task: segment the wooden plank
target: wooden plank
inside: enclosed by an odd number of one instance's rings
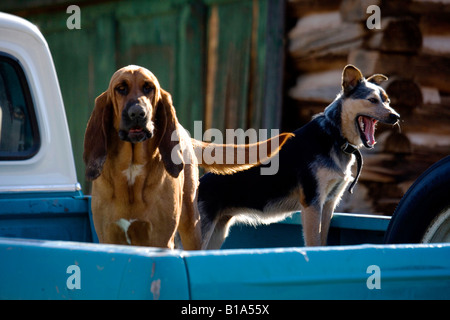
[[[148,2],[129,2],[119,7],[116,14],[118,21],[118,67],[130,64],[137,64],[146,67],[156,75],[162,87],[171,93],[180,123],[193,134],[194,121],[202,120],[205,102],[204,75],[205,71],[204,60],[206,8],[200,1],[180,1]]]
[[[260,70],[264,71],[265,63],[264,59],[258,60],[259,47],[257,42],[264,43],[263,41],[258,41],[260,36],[262,36],[264,41],[264,32],[260,35],[258,26],[261,25],[260,18],[265,18],[264,9],[261,13],[260,4],[266,4],[262,1],[252,0],[252,7],[251,44],[250,52],[249,75],[249,86],[248,99],[245,128],[259,127],[262,115],[262,107],[258,107],[262,103],[261,98],[262,88],[259,83],[264,83],[264,78],[257,76]],[[263,55],[265,53],[263,49],[262,51]],[[262,65],[258,63],[262,61]]]
[[[299,20],[297,24],[289,33],[290,44],[288,51],[295,65],[299,70],[311,72],[328,70],[341,67],[347,63],[347,56],[352,49],[359,48],[362,44],[365,31],[362,25],[358,23],[352,23],[342,22],[338,11],[318,14],[311,14]]]
[[[279,128],[281,120],[281,112],[283,65],[283,50],[284,28],[283,24],[284,4],[274,0],[249,0],[247,1],[206,1],[210,5],[208,23],[208,56],[206,100],[206,128],[213,127],[222,130],[226,128]]]
[[[344,42],[347,42],[363,36],[364,34],[364,29],[362,25],[358,23],[353,23],[343,22],[338,11],[334,11],[330,12],[315,14],[311,14],[300,19],[298,21],[294,28],[289,31],[288,35],[290,42],[289,50],[292,54],[298,50],[307,52],[320,50],[321,48]]]
[[[338,10],[339,8],[340,1],[332,0],[323,0],[319,1],[315,0],[287,0],[288,16],[299,18],[312,13],[317,13]]]
[[[411,0],[407,7],[407,9],[414,13],[418,13],[422,15],[426,16],[434,14],[446,14],[450,13],[450,2],[446,0]]]
[[[423,86],[421,87],[421,91],[423,98],[423,104],[441,104],[441,97],[438,89],[433,87],[429,87]]]
[[[340,11],[342,18],[346,21],[357,22],[361,22],[366,20],[369,16],[366,11],[367,11],[367,7],[371,5],[376,5],[380,7],[382,0],[343,0],[340,7]]]
[[[0,6],[0,11],[11,13],[21,16],[30,16],[52,12],[65,12],[65,9],[70,5],[74,2],[70,0],[26,0],[17,1],[11,0],[2,0]],[[92,0],[82,0],[75,3],[79,6],[83,6],[93,2]]]
[[[413,113],[414,108],[421,106],[423,102],[422,92],[419,85],[414,81],[410,79],[404,79],[400,77],[392,76],[394,77],[390,77],[388,81],[382,84],[390,98],[391,104],[403,117],[407,114],[409,115]]]
[[[289,50],[292,55],[301,57],[316,53],[325,50],[332,50],[332,48],[342,46],[349,43],[350,47],[356,47],[360,44],[360,40],[365,34],[363,27],[359,24],[344,23],[334,28],[323,30],[319,30],[316,32],[307,32],[291,40]]]
[[[450,54],[450,34],[446,35],[428,35],[423,37],[423,42],[422,51],[424,54],[435,55],[449,56]]]
[[[214,108],[214,103],[215,89],[217,73],[217,65],[218,67],[217,59],[218,53],[217,49],[218,45],[218,10],[217,6],[212,6],[210,9],[209,20],[208,18],[207,47],[207,63],[206,86],[206,96],[205,109],[204,120],[205,118],[204,126],[204,130],[211,129],[213,124]],[[208,141],[211,138],[207,137]]]
[[[388,76],[394,75],[398,75],[411,80],[416,74],[414,68],[410,67],[414,65],[414,56],[407,55],[396,53],[383,53],[378,51],[372,50],[357,49],[351,51],[348,57],[348,62],[358,67],[366,77],[378,73],[384,74]]]
[[[322,103],[327,104],[334,100],[341,89],[340,83],[341,83],[342,68],[333,70],[302,75],[298,77],[296,85],[289,90],[289,96],[295,100]]]
[[[413,69],[416,75],[416,81],[422,85],[427,86],[435,87],[444,92],[450,93],[450,88],[448,84],[450,83],[450,56],[441,56],[422,54],[415,57],[412,70]]]
[[[153,72],[158,79],[162,87],[173,95],[174,104],[178,105],[178,98],[174,93],[176,85],[176,56],[178,48],[177,35],[178,16],[176,11],[170,12],[170,14],[158,15],[141,15],[128,18],[129,10],[135,7],[130,5],[130,7],[119,7],[117,14],[118,21],[117,26],[118,39],[117,68],[131,64],[141,65]]]
[[[422,35],[417,22],[411,18],[403,18],[386,17],[381,20],[381,29],[379,30],[375,29],[368,32],[368,36],[365,42],[364,47],[385,52],[397,52],[414,53],[421,49],[422,43]]]
[[[259,99],[255,101],[256,106],[262,109],[260,119],[256,119],[252,124],[252,128],[263,128],[267,129],[280,128],[281,124],[283,101],[284,74],[285,68],[284,60],[285,52],[285,14],[286,10],[284,1],[274,0],[269,0],[265,1],[259,1],[260,14],[258,27],[259,31],[258,42],[258,72],[252,75],[253,78],[260,79],[258,95]]]
[[[205,38],[206,28],[205,24],[206,18],[206,8],[202,3],[196,2],[189,2],[180,9],[179,17],[178,36],[178,50],[177,55],[176,86],[174,94],[177,98],[178,103],[175,105],[179,119],[183,126],[193,135],[194,121],[203,119],[205,100],[205,80],[204,76],[206,68],[204,62],[206,59],[205,46],[206,48]]]
[[[358,49],[352,51],[349,55],[348,62],[353,64],[360,68],[364,75],[368,76],[378,72],[389,76],[393,75],[397,75],[407,79],[413,79],[421,85],[426,86],[435,87],[444,92],[450,92],[448,84],[450,81],[450,58],[443,56],[429,55],[425,54],[415,55],[406,55],[398,53],[384,53],[379,51],[371,50]]]
[[[218,8],[210,10],[217,10],[217,33],[218,39],[212,40],[217,42],[217,57],[215,57],[217,64],[213,67],[210,63],[207,68],[216,68],[214,81],[213,116],[211,123],[212,127],[224,131],[225,128],[246,128],[246,114],[248,99],[248,88],[251,50],[252,24],[252,1],[247,1],[243,2],[232,2],[211,6]],[[214,15],[210,14],[210,19]]]

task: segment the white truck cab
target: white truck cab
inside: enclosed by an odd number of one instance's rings
[[[46,41],[41,33],[35,25],[19,17],[0,12],[0,193],[71,191],[77,191],[81,189],[77,180],[69,132],[63,102],[53,61]]]

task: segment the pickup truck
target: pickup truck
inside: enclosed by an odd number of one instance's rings
[[[263,299],[450,299],[450,243],[450,196],[450,157],[446,158],[425,172],[404,196],[393,217],[338,213],[332,219],[328,247],[304,248],[301,233],[301,220],[298,212],[282,222],[257,228],[239,225],[233,228],[221,250],[207,251],[168,250],[156,248],[99,244],[93,226],[90,208],[90,196],[84,195],[77,180],[68,127],[56,73],[47,43],[37,27],[22,18],[0,13],[0,299]]]

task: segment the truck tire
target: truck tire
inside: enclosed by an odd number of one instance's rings
[[[450,156],[448,156],[433,165],[420,176],[408,190],[399,203],[392,217],[385,235],[384,241],[389,244],[410,243],[450,242]]]

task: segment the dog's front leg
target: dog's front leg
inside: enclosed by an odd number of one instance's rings
[[[306,207],[302,207],[301,214],[302,223],[305,246],[321,246],[321,237],[320,233],[321,227],[321,217],[322,213],[320,209],[313,205]]]
[[[219,218],[215,224],[214,230],[211,235],[209,242],[206,249],[211,250],[216,250],[220,249],[225,239],[228,235],[230,226],[232,225],[233,220],[231,216],[223,216]]]
[[[181,242],[184,250],[201,250],[202,240],[200,218],[198,211],[192,203],[185,203],[189,201],[185,201],[180,218],[180,222],[178,226],[178,231],[181,238]],[[186,194],[184,199],[188,198]]]
[[[321,221],[321,228],[320,232],[321,236],[321,245],[326,247],[327,243],[327,238],[330,224],[336,204],[337,201],[334,199],[330,200],[329,200],[324,204],[322,212]]]

